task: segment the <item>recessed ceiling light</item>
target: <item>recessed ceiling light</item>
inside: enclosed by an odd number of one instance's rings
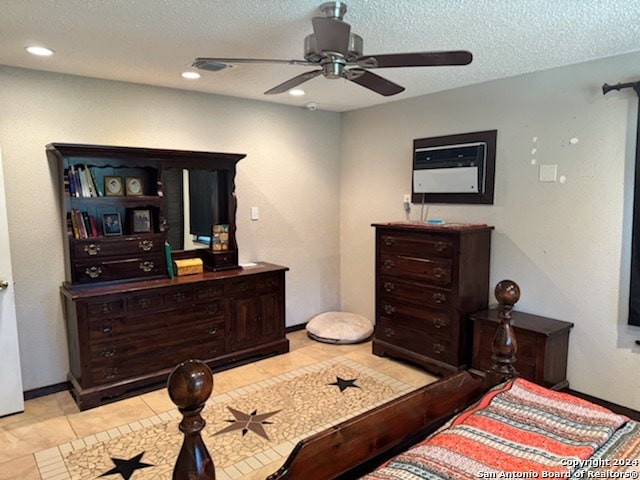
[[[53,55],[54,51],[48,48],[44,47],[35,46],[31,46],[26,48],[27,52],[34,55],[41,56],[49,56]]]
[[[186,71],[181,74],[181,75],[183,78],[191,80],[198,79],[202,76],[199,73],[191,71]]]
[[[289,94],[293,96],[300,96],[305,95],[305,91],[301,89],[293,89],[289,91]]]

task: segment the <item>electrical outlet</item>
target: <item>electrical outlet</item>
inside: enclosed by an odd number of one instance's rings
[[[404,194],[403,201],[405,203],[411,203],[411,195],[409,194]]]

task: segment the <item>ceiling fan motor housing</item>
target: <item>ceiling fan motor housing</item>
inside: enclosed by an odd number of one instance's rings
[[[321,63],[327,52],[323,52],[318,49],[315,34],[309,34],[304,41],[304,59],[313,63]],[[352,63],[362,56],[363,48],[363,40],[361,36],[354,33],[350,33],[349,38],[348,52],[345,58],[347,63]],[[338,52],[330,52],[340,55]]]

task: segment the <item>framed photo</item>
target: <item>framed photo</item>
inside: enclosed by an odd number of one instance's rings
[[[124,196],[124,191],[122,177],[118,176],[104,176],[104,188],[105,196]]]
[[[144,194],[144,188],[143,181],[141,177],[125,177],[125,191],[127,196],[139,196]]]
[[[130,219],[131,233],[151,233],[153,230],[153,218],[152,213],[150,209],[132,209],[129,211]]]
[[[102,215],[103,219],[103,231],[105,236],[113,236],[122,235],[122,225],[121,221],[120,214],[116,212],[112,213],[106,213]]]

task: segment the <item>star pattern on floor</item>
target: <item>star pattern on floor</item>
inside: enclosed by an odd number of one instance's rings
[[[235,418],[225,421],[231,423],[231,425],[215,433],[217,435],[232,431],[238,430],[242,430],[242,436],[245,436],[248,431],[251,431],[268,440],[270,440],[263,426],[273,423],[265,420],[280,412],[281,410],[274,411],[258,415],[256,410],[249,414],[242,412],[231,407],[227,406],[227,408]]]
[[[117,466],[99,476],[104,477],[110,475],[120,474],[124,480],[128,480],[130,479],[134,471],[140,469],[154,466],[154,465],[141,462],[140,461],[145,452],[143,452],[128,460],[111,457],[112,462]]]
[[[338,386],[340,390],[340,392],[344,392],[347,388],[362,388],[354,383],[357,381],[357,377],[356,379],[347,380],[340,377],[336,377],[336,382],[331,383],[326,385],[334,386]]]

